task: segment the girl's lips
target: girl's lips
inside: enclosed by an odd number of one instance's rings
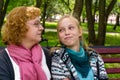
[[[66,37],[63,39],[71,39],[73,37]]]

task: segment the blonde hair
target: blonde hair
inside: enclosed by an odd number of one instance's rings
[[[57,29],[59,27],[60,23],[63,19],[68,18],[72,20],[77,24],[77,25],[79,29],[79,22],[76,18],[71,15],[65,15],[59,19],[57,26]]]
[[[1,32],[2,39],[3,43],[7,45],[11,43],[13,44],[20,45],[21,42],[23,37],[25,36],[25,34],[28,30],[26,26],[26,22],[31,19],[33,19],[39,16],[40,16],[40,9],[35,7],[19,6],[21,7],[17,7],[15,8],[7,15],[6,22],[2,27]]]
[[[70,15],[64,15],[64,16],[60,18],[57,25],[57,30],[58,28],[59,27],[61,23],[60,23],[63,19],[68,18],[69,18],[69,19],[74,21],[78,27],[78,29],[82,30],[81,25],[80,27],[79,22],[74,16]],[[86,49],[88,49],[87,43],[86,45],[84,38],[83,37],[83,34],[80,38],[80,44]],[[61,41],[60,43],[62,44]]]

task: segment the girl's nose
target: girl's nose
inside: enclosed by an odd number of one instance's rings
[[[65,34],[69,34],[69,31],[67,30],[65,30]]]

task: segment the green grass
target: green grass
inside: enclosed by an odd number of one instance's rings
[[[1,39],[1,35],[0,37],[0,46],[4,46],[4,45]]]
[[[45,34],[43,34],[43,37],[48,39],[48,43],[49,46],[55,46],[59,41],[58,40],[57,33],[55,32],[45,32]],[[47,42],[45,41],[41,42],[41,45],[46,46],[47,44],[46,45]]]
[[[108,68],[120,68],[120,63],[105,63],[105,67]],[[120,74],[108,74],[108,77],[111,78],[120,78]]]
[[[120,26],[117,26],[116,30],[113,30],[114,25],[110,24],[108,24],[107,27],[106,32],[113,32],[120,33]],[[56,27],[57,23],[55,22],[46,22],[45,27],[45,28],[49,28],[56,29]],[[87,31],[88,30],[87,27],[87,23],[81,23],[81,26],[83,30]],[[98,24],[96,22],[95,26],[94,30],[95,28],[95,31],[98,31]]]
[[[114,79],[119,78],[120,78],[120,74],[108,74],[108,77],[111,78],[116,78]]]
[[[113,35],[108,34],[106,35],[105,46],[120,46],[120,32],[119,34]]]
[[[57,23],[55,22],[46,22],[45,24],[45,28],[56,29],[56,27]]]
[[[106,32],[113,32],[120,33],[120,26],[117,26],[116,30],[113,30],[114,25],[110,24],[108,24],[107,27]],[[87,28],[87,24],[86,23],[82,23],[81,25],[83,30],[87,30],[85,31],[89,30]],[[98,25],[97,22],[94,26],[96,27],[94,27],[95,31],[98,31]]]

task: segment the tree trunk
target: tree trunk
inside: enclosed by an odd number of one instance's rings
[[[5,15],[6,15],[6,11],[8,6],[9,0],[6,0],[5,4],[4,5],[4,0],[0,0],[0,30],[1,32],[1,28],[3,24]]]
[[[106,22],[105,9],[106,0],[99,0],[99,22],[98,33],[97,42],[94,44],[99,45],[104,45],[105,41],[105,37],[106,29]]]
[[[99,0],[99,23],[98,32],[97,43],[96,41],[95,45],[104,45],[105,43],[106,31],[107,21],[108,17],[114,6],[117,1],[118,0],[112,0],[106,10],[105,11],[106,5],[105,7],[106,3],[106,0]]]
[[[41,4],[42,4],[42,0],[36,0],[36,7],[40,8]]]
[[[83,0],[75,0],[75,3],[73,12],[73,16],[78,19],[79,23],[80,21],[80,16],[82,12],[83,6]]]
[[[88,25],[88,36],[89,44],[92,45],[90,44],[94,45],[95,41],[96,41],[95,36],[94,23],[94,18],[92,14],[92,0],[85,0],[86,10],[87,17]]]
[[[43,13],[42,20],[42,24],[44,28],[44,29],[45,30],[45,24],[46,18],[45,19],[46,15],[46,11],[48,6],[48,0],[45,0],[44,2],[44,6],[43,10],[44,8]],[[43,30],[43,35],[44,33],[46,31],[44,31]]]
[[[118,13],[116,18],[116,22],[113,28],[113,30],[116,30],[117,26],[119,26],[119,15],[120,13]]]

